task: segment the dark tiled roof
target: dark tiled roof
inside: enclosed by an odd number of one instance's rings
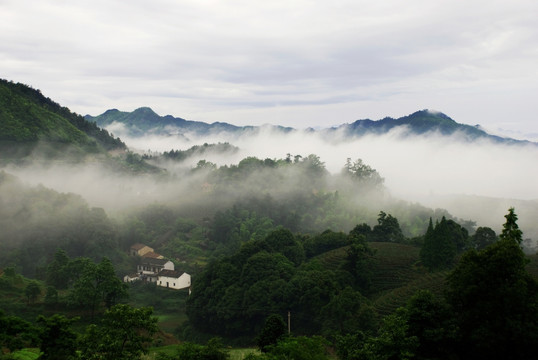
[[[161,276],[171,277],[176,278],[178,278],[183,274],[179,272],[174,270],[165,270],[167,269],[160,271],[158,275]]]
[[[162,255],[159,254],[152,251],[147,253],[143,255],[142,256],[142,257],[147,258],[151,258],[155,259],[162,258]]]
[[[146,258],[142,258],[141,264],[144,265],[157,265],[162,266],[168,262],[170,261],[167,259],[160,259]]]
[[[131,249],[138,250],[142,249],[142,248],[146,247],[146,245],[139,243],[133,245],[132,244]]]

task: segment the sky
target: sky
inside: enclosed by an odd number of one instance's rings
[[[441,111],[460,123],[481,125],[491,132],[538,141],[538,2],[534,0],[470,1],[438,0],[333,1],[153,0],[90,0],[0,0],[0,77],[40,89],[46,96],[80,114],[98,115],[111,108],[129,111],[147,105],[159,114],[212,123],[218,121],[239,125],[275,124],[298,128],[334,126],[366,118],[401,117],[425,108]]]

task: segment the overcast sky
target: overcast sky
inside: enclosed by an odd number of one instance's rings
[[[439,110],[461,123],[482,125],[492,131],[503,129],[515,137],[538,138],[538,0],[443,1],[427,0],[342,1],[154,0],[90,0],[0,0],[0,77],[30,85],[76,113],[97,115],[111,108],[129,111],[147,105],[160,114],[207,122],[223,121],[238,125],[270,123],[301,128],[311,126],[328,127],[365,118],[400,117],[425,108]]]

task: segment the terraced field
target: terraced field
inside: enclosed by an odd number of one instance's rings
[[[435,294],[441,295],[445,287],[445,282],[448,272],[436,272],[438,273],[425,274],[410,282],[400,287],[378,294],[373,300],[373,306],[380,315],[387,315],[395,311],[398,307],[405,306],[407,302],[418,290],[425,289],[430,291]]]
[[[372,283],[368,297],[372,300],[373,305],[381,315],[389,314],[399,307],[405,305],[408,300],[417,290],[426,289],[436,293],[441,294],[444,288],[447,272],[428,273],[419,263],[420,248],[403,244],[380,242],[378,243],[369,243],[370,247],[376,251],[371,259],[372,273]],[[335,270],[339,268],[345,259],[348,247],[344,247],[327,252],[318,258],[328,270]]]

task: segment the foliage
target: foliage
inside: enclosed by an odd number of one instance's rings
[[[276,314],[272,314],[265,320],[265,324],[261,331],[256,338],[256,342],[259,349],[263,352],[267,352],[269,346],[276,344],[280,339],[284,337],[287,331],[287,327],[286,324],[280,315]]]
[[[406,307],[407,311],[407,322],[408,326],[407,333],[411,336],[416,337],[419,341],[417,348],[415,350],[415,357],[418,359],[448,359],[453,357],[459,338],[459,330],[451,309],[444,299],[435,297],[432,293],[426,290],[419,290],[409,301]]]
[[[384,241],[401,243],[405,240],[405,238],[400,227],[398,220],[390,214],[387,215],[384,211],[381,211],[378,216],[378,224],[374,226],[370,235],[369,238],[370,241],[384,242]]]
[[[306,258],[311,258],[315,256],[337,248],[343,247],[349,244],[348,235],[342,232],[334,232],[328,229],[322,232],[321,234],[309,237],[303,240],[303,246],[305,253]]]
[[[297,360],[325,360],[329,359],[327,348],[328,342],[323,337],[317,336],[310,337],[302,336],[297,337],[287,337],[283,338],[275,344],[268,347],[268,351],[260,355],[256,355],[252,354],[247,356],[246,360],[278,360],[282,359]]]
[[[14,350],[29,346],[37,342],[37,338],[36,330],[31,323],[28,322],[15,316],[6,316],[2,310],[0,310],[0,348],[6,348],[13,352]]]
[[[97,144],[104,149],[125,149],[125,144],[111,136],[108,132],[85,120],[82,116],[72,113],[66,108],[61,106],[42,95],[40,91],[19,83],[15,83],[0,79],[0,140],[8,140],[20,143],[28,142],[49,141],[58,145],[70,143],[83,148],[87,151],[97,152]]]
[[[38,317],[37,322],[40,327],[40,333],[39,337],[40,341],[40,349],[42,353],[39,359],[45,360],[49,359],[54,360],[67,360],[76,359],[77,341],[77,333],[71,328],[72,324],[78,320],[78,318],[69,319],[62,315],[56,314],[48,318],[41,316]]]
[[[347,257],[343,267],[354,277],[357,287],[363,291],[368,291],[371,284],[371,279],[372,275],[371,268],[371,258],[375,253],[375,251],[369,247],[365,237],[361,235],[356,236],[352,229],[349,237],[350,245],[347,251]]]
[[[19,272],[26,276],[48,278],[48,284],[64,289],[68,284],[69,268],[65,267],[67,255],[88,257],[96,261],[106,256],[117,262],[122,262],[123,255],[118,246],[117,235],[113,222],[106,214],[103,209],[90,207],[80,196],[73,194],[62,194],[41,186],[31,187],[16,178],[0,176],[0,197],[5,205],[0,207],[0,266],[16,265]]]
[[[158,320],[152,316],[153,312],[153,308],[134,308],[128,305],[122,304],[118,304],[106,311],[99,325],[89,325],[81,341],[81,358],[89,360],[94,359],[111,360],[132,359],[139,358],[141,354],[146,353],[148,344],[152,341],[152,336],[158,329],[156,324]]]
[[[358,182],[363,186],[372,187],[380,186],[383,184],[384,180],[377,171],[368,165],[364,163],[362,159],[358,159],[352,162],[351,163],[351,158],[347,158],[344,168],[342,170],[342,174],[349,177]]]
[[[518,218],[514,211],[514,207],[510,207],[506,216],[505,214],[506,221],[503,225],[502,231],[500,235],[500,239],[505,240],[511,240],[516,242],[521,245],[522,241],[522,232],[517,224],[517,220]]]
[[[367,331],[376,330],[378,323],[377,314],[369,304],[369,301],[357,291],[348,286],[332,297],[328,303],[321,309],[321,314],[323,321],[325,331],[329,332],[333,331],[342,334],[353,333],[359,331]]]
[[[420,252],[420,256],[422,264],[431,270],[445,269],[452,266],[457,252],[457,247],[451,236],[451,227],[444,216],[442,220],[433,227],[431,219],[426,233],[424,236],[424,243]]]
[[[161,155],[162,159],[168,159],[180,162],[192,157],[196,156],[201,157],[207,155],[205,154],[214,153],[220,154],[227,153],[232,154],[236,153],[239,149],[232,145],[227,142],[221,143],[220,142],[216,144],[211,144],[205,143],[202,145],[195,145],[186,150],[172,150],[165,152]],[[151,158],[154,160],[160,161],[160,158],[150,157],[145,158]]]
[[[472,242],[476,250],[481,250],[494,243],[498,238],[494,230],[488,227],[478,227],[475,233],[472,237]]]
[[[468,358],[505,358],[522,359],[531,358],[534,351],[535,340],[538,336],[538,282],[526,272],[527,260],[519,245],[518,236],[503,236],[500,240],[479,252],[472,250],[464,254],[460,262],[448,278],[450,288],[446,298],[456,311],[462,339],[461,356]],[[515,229],[513,209],[508,214],[504,229]]]
[[[26,287],[25,290],[25,294],[27,298],[28,302],[28,304],[35,302],[35,301],[41,293],[41,289],[39,285],[36,281],[30,281]]]
[[[126,285],[116,275],[111,261],[107,258],[103,258],[99,264],[95,264],[86,259],[81,275],[74,283],[73,288],[69,294],[69,302],[75,306],[88,308],[92,317],[95,311],[102,302],[108,309],[119,300],[127,297],[127,292]]]
[[[172,360],[176,359],[181,360],[185,359],[194,360],[225,360],[230,358],[230,352],[224,348],[220,338],[213,338],[208,341],[206,345],[202,345],[189,342],[185,342],[178,346],[177,347],[175,355],[158,354],[157,360]]]

